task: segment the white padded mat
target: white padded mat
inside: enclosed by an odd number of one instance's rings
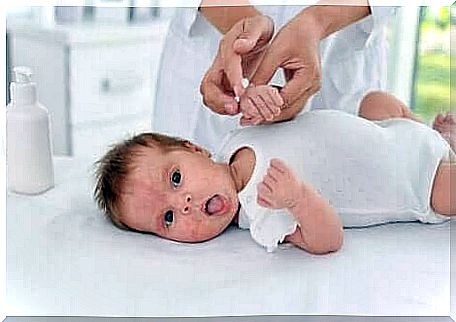
[[[151,235],[122,231],[114,227],[102,217],[92,200],[91,162],[61,158],[56,160],[56,187],[41,196],[7,195],[7,293],[8,315],[92,315],[115,316],[185,316],[310,314],[333,315],[387,315],[448,316],[450,308],[449,222],[439,225],[428,225],[417,223],[395,224],[345,231],[345,242],[341,251],[330,255],[315,256],[285,244],[276,253],[268,254],[250,238],[249,232],[233,228],[214,240],[199,244],[184,244],[163,240]]]

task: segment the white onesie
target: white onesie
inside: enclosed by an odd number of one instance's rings
[[[288,235],[294,232],[298,224],[290,212],[285,209],[274,210],[262,207],[257,204],[257,184],[262,181],[272,158],[278,158],[284,161],[302,181],[312,184],[330,203],[337,211],[345,227],[360,227],[391,222],[414,221],[429,223],[443,222],[447,217],[433,213],[430,204],[430,198],[434,177],[440,161],[449,154],[449,146],[439,133],[424,125],[407,119],[397,118],[374,122],[342,112],[333,110],[322,110],[304,113],[291,121],[262,126],[255,126],[233,131],[225,138],[215,159],[220,162],[228,162],[235,152],[243,147],[250,147],[255,152],[256,162],[252,176],[245,188],[238,194],[241,206],[239,217],[239,228],[249,229],[254,240],[271,252]]]

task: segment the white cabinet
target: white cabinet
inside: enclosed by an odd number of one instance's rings
[[[162,45],[167,29],[167,22],[163,22],[142,26],[103,27],[89,26],[73,26],[48,28],[16,27],[8,29],[12,65],[25,65],[34,69],[39,99],[50,111],[52,125],[54,154],[62,155],[89,156],[97,157],[105,151],[107,145],[130,134],[150,129],[154,101],[156,78]]]

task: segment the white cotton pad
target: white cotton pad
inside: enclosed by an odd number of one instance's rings
[[[241,81],[241,84],[243,88],[247,88],[249,85],[249,80],[247,78],[243,78]]]
[[[248,87],[250,83],[248,79],[247,78],[243,78],[241,81],[241,84],[244,89]],[[235,100],[238,104],[240,101],[240,100],[239,96],[235,96]]]

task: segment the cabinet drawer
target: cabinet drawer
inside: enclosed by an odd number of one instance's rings
[[[124,117],[123,121],[100,124],[97,126],[83,127],[85,126],[73,126],[73,154],[75,157],[79,157],[98,159],[107,151],[109,145],[115,143],[132,135],[145,131],[150,131],[151,127],[151,117],[149,113],[132,117]]]
[[[116,44],[112,46],[84,47],[77,47],[72,50],[70,57],[70,87],[71,123],[76,125],[87,122],[104,120],[108,121],[122,116],[138,114],[145,111],[152,112],[155,90],[155,84],[161,49],[161,44],[158,40],[145,43],[134,43]]]

